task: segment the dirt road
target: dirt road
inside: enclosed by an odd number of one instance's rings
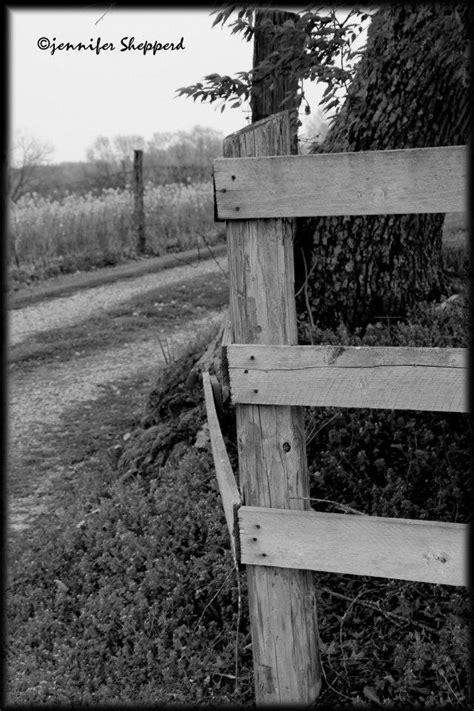
[[[159,339],[155,332],[142,332],[127,343],[90,352],[79,352],[65,361],[51,359],[10,369],[8,388],[8,438],[9,460],[8,464],[9,524],[11,532],[26,530],[38,514],[47,512],[54,502],[54,483],[59,477],[74,475],[70,465],[65,466],[61,444],[66,416],[72,409],[82,407],[94,417],[94,401],[103,396],[105,390],[120,398],[121,383],[132,380],[138,384],[138,403],[143,402],[169,352],[178,355],[181,348],[209,322],[219,317],[219,309],[176,324],[165,335],[166,349],[163,348],[163,333]],[[26,343],[37,334],[85,323],[90,319],[151,290],[178,282],[190,282],[207,274],[210,279],[225,267],[225,258],[207,260],[102,286],[84,289],[70,296],[55,298],[11,311],[9,315],[9,347]]]

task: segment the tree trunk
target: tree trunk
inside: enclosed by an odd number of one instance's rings
[[[466,144],[469,132],[466,6],[433,5],[415,6],[391,6],[377,12],[369,29],[366,50],[344,104],[325,140],[316,150],[323,152],[364,151]],[[403,317],[407,309],[419,300],[439,298],[443,288],[441,257],[443,214],[308,218],[299,220],[295,247],[297,306],[302,318],[322,328],[333,328],[342,322],[352,331],[378,319]],[[310,304],[311,318],[306,307]]]

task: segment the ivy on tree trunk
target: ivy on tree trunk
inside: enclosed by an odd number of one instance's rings
[[[466,144],[469,136],[468,57],[467,6],[429,5],[407,5],[384,8],[374,15],[368,34],[366,50],[344,103],[325,140],[314,152],[366,151]],[[311,322],[322,328],[333,328],[343,322],[350,331],[386,317],[401,318],[416,301],[438,299],[444,289],[441,261],[443,214],[325,217],[299,219],[295,247],[297,306],[303,322]]]

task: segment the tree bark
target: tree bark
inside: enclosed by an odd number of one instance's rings
[[[469,136],[469,118],[466,8],[446,5],[412,6],[403,5],[386,8],[376,12],[368,32],[367,47],[345,101],[325,140],[314,152],[362,151],[466,144]],[[408,308],[420,300],[438,299],[444,289],[441,261],[443,214],[308,218],[298,221],[295,249],[297,308],[306,326],[312,322],[320,328],[334,328],[343,322],[349,330],[364,329],[370,321],[386,318],[403,318]]]

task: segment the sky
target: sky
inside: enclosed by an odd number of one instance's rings
[[[86,160],[86,152],[97,136],[140,135],[147,141],[155,132],[172,132],[191,129],[195,125],[207,126],[227,135],[247,125],[248,110],[226,108],[222,113],[216,104],[195,103],[189,98],[176,96],[177,88],[198,82],[209,73],[230,74],[250,69],[252,64],[252,42],[246,42],[238,35],[232,35],[228,27],[212,27],[211,9],[197,8],[118,9],[112,4],[108,7],[87,6],[82,10],[75,8],[9,8],[9,103],[11,146],[18,133],[33,137],[54,147],[50,162]],[[144,42],[175,45],[176,49],[148,51],[129,49],[131,40],[135,47]],[[315,112],[324,87],[313,85],[307,94]],[[99,46],[99,50],[67,50],[58,48],[61,43]]]

